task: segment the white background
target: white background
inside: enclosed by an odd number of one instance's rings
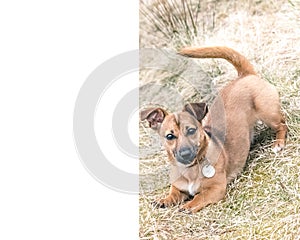
[[[112,122],[114,113],[117,108],[119,103],[122,103],[124,97],[138,86],[138,71],[134,71],[121,76],[112,83],[103,93],[100,98],[95,112],[94,121],[94,127],[96,139],[102,153],[111,164],[123,171],[135,174],[139,174],[139,169],[138,158],[131,157],[137,153],[131,152],[126,154],[122,148],[116,142],[117,137],[112,132],[113,127]],[[123,122],[127,120],[128,124],[128,128],[125,132],[128,130],[128,139],[126,136],[125,141],[130,141],[138,147],[139,135],[138,120],[139,114],[137,109],[130,109],[133,112],[130,112],[131,116],[124,116],[122,120]],[[135,100],[136,107],[138,108],[138,95]],[[103,109],[105,109],[105,118],[104,116]],[[105,147],[110,144],[110,148]]]
[[[63,0],[43,1],[27,1],[1,1],[0,8],[0,167],[0,239],[32,239],[138,239],[138,197],[115,192],[106,188],[91,177],[82,165],[77,155],[73,139],[72,120],[75,100],[81,86],[90,73],[104,61],[120,53],[138,48],[138,1],[127,0],[109,1],[67,1]]]

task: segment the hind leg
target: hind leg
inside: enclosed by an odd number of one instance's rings
[[[282,113],[279,112],[277,117],[272,119],[274,120],[266,123],[268,125],[273,129],[276,131],[276,139],[274,143],[273,144],[273,151],[276,153],[282,150],[285,146],[285,142],[287,131],[287,127],[285,123],[284,117],[283,117]]]
[[[287,133],[287,128],[284,116],[280,109],[280,104],[278,94],[273,86],[263,90],[261,96],[255,99],[255,105],[257,112],[257,117],[264,122],[276,132],[276,139],[273,145],[273,150],[275,153],[281,151],[285,145],[285,141]]]

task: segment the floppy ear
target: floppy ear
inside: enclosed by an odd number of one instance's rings
[[[154,130],[158,130],[159,126],[160,126],[164,119],[167,114],[168,113],[164,110],[160,108],[148,108],[150,109],[142,110],[140,114],[141,120],[145,120],[146,119],[149,123],[149,127],[150,127]]]
[[[200,121],[204,118],[208,111],[208,108],[206,103],[189,103],[185,105],[183,111],[186,111],[192,115],[199,121]]]

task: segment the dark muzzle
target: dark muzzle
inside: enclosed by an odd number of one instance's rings
[[[175,153],[176,160],[181,163],[186,165],[192,163],[196,155],[195,156],[195,152],[194,149],[187,147],[182,147],[184,148],[178,149],[180,150]]]

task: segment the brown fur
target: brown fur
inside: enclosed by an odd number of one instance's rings
[[[205,47],[201,48],[184,48],[178,53],[185,56],[200,58],[223,58],[232,63],[238,72],[239,77],[229,83],[226,87],[222,89],[207,114],[207,106],[203,103],[195,103],[187,104],[182,112],[171,114],[160,108],[147,109],[141,112],[141,120],[147,119],[151,128],[157,131],[162,138],[171,164],[171,188],[168,197],[155,201],[158,206],[163,207],[181,203],[192,196],[192,200],[182,205],[180,209],[189,212],[196,212],[209,204],[217,202],[224,198],[227,184],[241,172],[245,164],[249,151],[252,131],[255,123],[258,119],[263,121],[269,126],[276,131],[276,138],[273,148],[275,152],[282,150],[285,145],[285,140],[287,129],[284,118],[280,110],[279,96],[274,86],[258,77],[253,68],[246,58],[234,50],[226,47]],[[202,168],[209,161],[216,171],[214,176],[210,178],[204,177],[202,173]]]

